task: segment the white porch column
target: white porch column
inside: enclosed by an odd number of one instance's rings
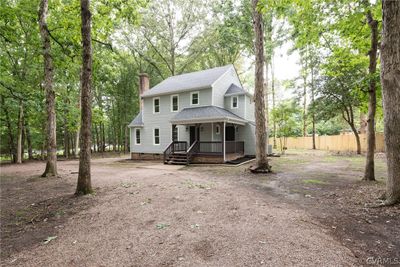
[[[226,130],[226,123],[224,120],[223,125],[223,141],[222,139],[223,144],[222,142],[223,148],[223,159],[225,163],[226,161],[226,141],[225,143],[226,136],[225,138],[226,132],[225,134]]]

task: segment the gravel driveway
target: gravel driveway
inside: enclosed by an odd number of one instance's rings
[[[94,159],[92,166],[92,182],[97,194],[78,199],[70,196],[74,191],[77,175],[78,161],[59,161],[60,178],[50,180],[37,178],[44,168],[44,163],[30,163],[19,166],[14,165],[2,166],[2,244],[10,253],[2,258],[2,266],[264,266],[327,266],[349,266],[357,263],[353,254],[329,235],[326,228],[313,220],[306,212],[286,203],[281,202],[271,194],[232,182],[226,177],[200,172],[201,168],[190,168],[164,165],[152,162],[136,163],[119,159]],[[57,210],[68,210],[68,205],[73,207],[74,213],[65,212],[57,217],[50,215],[35,222],[33,229],[26,221],[22,233],[16,237],[3,236],[13,228],[8,221],[16,210],[45,201],[49,203],[58,197],[63,199],[62,205],[57,206]],[[28,235],[34,236],[30,246],[20,242]],[[42,241],[50,236],[57,237],[46,244]]]

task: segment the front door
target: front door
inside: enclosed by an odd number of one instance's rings
[[[194,126],[190,126],[190,146],[197,140],[199,140],[199,127]],[[196,134],[196,130],[197,128],[197,132]]]
[[[226,129],[225,140],[228,141],[235,141],[235,127],[233,126],[226,126],[225,131]]]

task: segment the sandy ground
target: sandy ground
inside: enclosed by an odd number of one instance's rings
[[[221,173],[200,167],[187,167],[167,166],[152,162],[132,162],[119,159],[94,159],[92,166],[92,181],[96,194],[78,198],[72,196],[77,178],[78,161],[59,161],[60,178],[39,178],[45,164],[39,162],[27,163],[21,166],[5,165],[1,167],[1,228],[2,266],[263,266],[349,266],[357,264],[357,259],[352,252],[331,234],[331,228],[319,222],[305,209],[289,201],[282,201],[273,187],[263,189],[241,181],[252,178],[241,175],[243,168],[225,167]],[[42,241],[49,237],[57,237],[47,243]]]

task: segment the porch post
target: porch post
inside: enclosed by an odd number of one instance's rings
[[[225,131],[226,133],[225,127],[226,129],[226,123],[224,120],[223,125],[223,138],[222,142],[223,148],[223,160],[225,163],[226,159],[226,146],[225,142],[226,136],[224,135],[226,135]]]
[[[196,124],[195,127],[195,139],[196,141],[200,141],[200,128],[201,124]]]

